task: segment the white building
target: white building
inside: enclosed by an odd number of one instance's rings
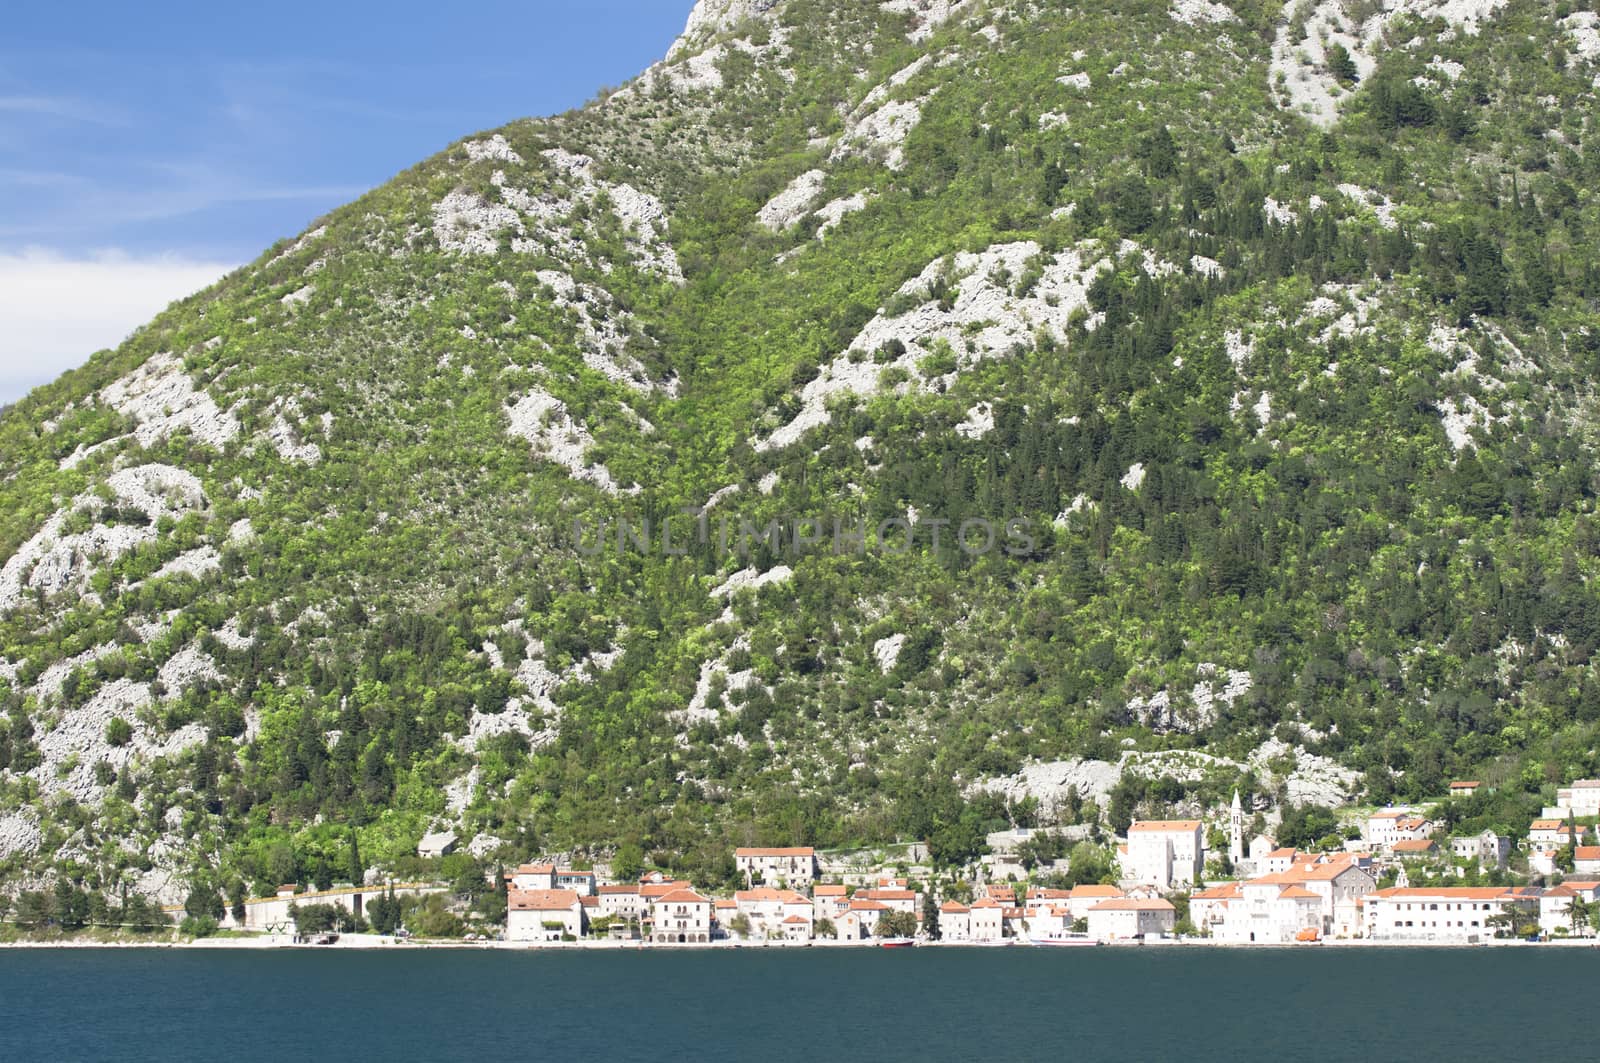
[[[1594,936],[1595,932],[1590,919],[1580,918],[1576,928],[1573,924],[1571,908],[1574,900],[1579,899],[1590,904],[1596,903],[1600,883],[1591,881],[1569,880],[1561,885],[1542,892],[1539,899],[1539,927],[1545,934],[1584,937]]]
[[[1373,848],[1390,848],[1397,842],[1418,840],[1431,837],[1433,826],[1431,822],[1408,809],[1386,809],[1370,815],[1367,822],[1366,839]]]
[[[792,918],[799,918],[805,925],[808,938],[814,915],[812,900],[791,890],[759,887],[754,889],[736,892],[734,900],[737,913],[744,916],[750,924],[750,936],[757,938],[783,938],[792,936],[793,930],[786,922]]]
[[[1501,836],[1491,830],[1485,830],[1481,834],[1450,838],[1451,854],[1458,859],[1474,861],[1484,868],[1497,868],[1504,869],[1507,865],[1512,847],[1511,838]]]
[[[417,856],[424,858],[440,858],[454,853],[458,844],[458,836],[453,832],[448,831],[427,834],[422,838],[417,847]]]
[[[971,941],[970,908],[953,900],[943,903],[940,908],[939,927],[941,940],[954,942]]]
[[[1072,887],[1066,902],[1072,921],[1087,919],[1090,910],[1097,905],[1108,900],[1126,898],[1124,891],[1116,886],[1089,884]]]
[[[834,920],[838,938],[842,940],[863,940],[874,936],[879,918],[889,909],[879,902],[862,899],[852,899],[846,909]]]
[[[1176,923],[1176,909],[1170,902],[1160,899],[1123,898],[1104,901],[1092,908],[1088,915],[1088,934],[1099,941],[1132,940],[1138,938],[1163,936],[1171,933]]]
[[[1591,875],[1600,874],[1600,846],[1577,846],[1575,852],[1574,874]]]
[[[1164,890],[1193,884],[1201,880],[1204,853],[1201,821],[1196,820],[1135,822],[1129,829],[1127,860],[1123,875],[1133,882],[1152,885]]]
[[[648,914],[648,906],[642,894],[640,885],[600,885],[597,892],[599,913],[606,916],[634,920],[641,920]]]
[[[920,895],[913,891],[897,888],[872,888],[858,890],[855,896],[862,899],[877,901],[890,910],[916,915],[920,913]]]
[[[978,942],[1001,941],[1004,935],[1005,906],[1000,902],[991,898],[976,900],[970,907],[969,916],[970,940]]]
[[[1584,818],[1600,816],[1600,779],[1576,780],[1571,785],[1557,789],[1557,806],[1565,814]]]
[[[792,847],[787,848],[740,848],[735,851],[736,869],[748,884],[786,885],[792,888],[806,888],[817,878],[817,862],[813,847]]]
[[[1303,932],[1316,931],[1320,937],[1323,923],[1323,905],[1321,897],[1301,885],[1276,882],[1282,876],[1267,876],[1241,885],[1239,899],[1228,903],[1223,911],[1222,922],[1211,929],[1217,941],[1246,944],[1280,944],[1294,942]]]
[[[514,889],[507,893],[507,939],[513,941],[554,942],[582,937],[585,925],[585,916],[581,899],[576,892],[568,890]]]
[[[1199,931],[1215,935],[1231,904],[1242,899],[1242,882],[1224,882],[1211,888],[1193,893],[1190,898],[1190,920]]]
[[[1364,899],[1366,936],[1372,940],[1434,942],[1471,945],[1495,936],[1496,928],[1491,921],[1518,907],[1537,918],[1540,906],[1537,893],[1497,887],[1395,887],[1373,892]]]
[[[678,888],[656,899],[652,905],[652,942],[667,944],[697,944],[710,942],[713,904],[711,900],[688,888]]]
[[[1533,822],[1530,826],[1528,838],[1531,843],[1545,847],[1561,847],[1573,842],[1573,828],[1569,821],[1562,819],[1541,819]],[[1576,827],[1577,840],[1580,844],[1584,841],[1585,828],[1580,825]]]

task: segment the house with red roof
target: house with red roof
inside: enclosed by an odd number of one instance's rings
[[[1597,934],[1592,921],[1582,910],[1576,922],[1572,914],[1573,901],[1580,901],[1587,905],[1594,905],[1597,901],[1597,893],[1600,889],[1600,881],[1573,878],[1564,882],[1559,886],[1543,890],[1540,895],[1539,921],[1541,930],[1548,934],[1578,937],[1591,937]]]
[[[811,847],[763,848],[752,847],[735,849],[735,865],[739,874],[749,886],[760,884],[806,889],[817,878],[817,863],[815,850]]]
[[[582,936],[587,925],[587,915],[579,893],[570,890],[536,889],[512,889],[507,892],[507,939],[511,941],[540,942],[559,942],[565,940],[576,940]]]
[[[1176,909],[1172,903],[1163,899],[1117,898],[1103,901],[1090,910],[1088,916],[1088,935],[1100,941],[1132,940],[1157,937],[1170,934],[1176,925]]]
[[[805,937],[809,938],[814,915],[813,903],[811,899],[791,890],[765,887],[735,892],[734,902],[737,913],[745,916],[750,925],[749,937],[758,938],[785,938],[794,936],[787,922],[792,918],[799,918],[807,926]]]
[[[1576,846],[1574,853],[1574,873],[1578,875],[1600,875],[1600,846]]]
[[[690,888],[680,887],[667,892],[653,900],[651,905],[652,923],[650,941],[659,944],[703,944],[711,941],[712,929],[713,901]]]
[[[1199,820],[1135,821],[1128,830],[1127,855],[1123,865],[1123,877],[1133,882],[1152,885],[1162,890],[1187,886],[1201,881],[1204,856],[1202,825]]]
[[[1401,942],[1408,941],[1474,945],[1496,935],[1495,921],[1509,916],[1513,909],[1520,909],[1532,918],[1538,918],[1540,903],[1537,890],[1501,887],[1394,887],[1369,893],[1363,900],[1366,937],[1373,940]]]

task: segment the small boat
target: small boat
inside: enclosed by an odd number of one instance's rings
[[[1031,946],[1046,947],[1095,947],[1100,945],[1099,940],[1084,936],[1082,937],[1045,938],[1026,938],[1026,943]]]
[[[880,947],[887,948],[909,948],[914,947],[916,943],[914,939],[908,938],[889,938],[879,942]]]

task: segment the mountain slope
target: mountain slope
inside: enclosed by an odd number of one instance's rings
[[[1504,796],[1473,813],[1498,824],[1521,815],[1553,780],[1596,769],[1595,563],[1596,155],[1587,150],[1600,68],[1592,10],[1487,0],[1304,7],[1120,0],[1085,11],[1053,3],[704,0],[664,62],[580,110],[473,135],[327,218],[0,416],[1,858],[19,882],[56,868],[91,883],[179,896],[196,876],[264,885],[332,876],[355,831],[367,859],[394,864],[430,824],[459,824],[479,855],[629,844],[701,879],[725,876],[728,840],[845,845],[927,837],[943,861],[970,856],[986,825],[1211,808],[1240,784],[1271,817],[1291,802],[1429,796],[1454,772],[1492,780]],[[834,551],[834,519],[891,533],[884,549]],[[976,517],[1002,530],[981,557],[954,539]],[[616,543],[620,522],[653,528],[654,549]],[[820,520],[824,542],[795,550],[794,521]],[[786,544],[750,542],[778,519]]]

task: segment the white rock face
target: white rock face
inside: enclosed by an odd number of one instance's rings
[[[1334,43],[1343,46],[1352,58],[1362,82],[1374,72],[1387,28],[1402,14],[1414,15],[1424,21],[1438,17],[1467,35],[1477,36],[1483,24],[1504,6],[1507,0],[1383,0],[1382,8],[1369,15],[1364,23],[1354,24],[1340,0],[1320,0],[1305,21],[1306,38],[1293,40],[1295,15],[1303,0],[1287,0],[1272,50],[1271,85],[1286,91],[1288,109],[1301,114],[1313,123],[1326,129],[1337,120],[1339,107],[1350,95],[1341,89],[1327,67],[1327,51]]]
[[[782,232],[799,222],[806,214],[810,207],[821,194],[827,176],[824,170],[814,169],[800,175],[758,212],[758,221],[766,228],[774,232]]]
[[[577,342],[585,364],[610,379],[640,392],[648,392],[654,387],[641,364],[627,353],[631,314],[612,306],[610,293],[593,285],[577,284],[570,275],[552,270],[542,270],[536,276],[550,290],[555,306],[574,313],[578,324]]]
[[[187,430],[200,442],[219,450],[240,433],[240,426],[232,413],[222,411],[206,391],[197,389],[178,358],[168,352],[154,356],[138,369],[104,389],[100,400],[139,423],[133,435],[141,447],[149,447],[182,430]]]
[[[863,210],[874,196],[859,192],[853,195],[833,200],[816,210],[815,214],[821,221],[816,231],[816,235],[819,240],[825,239],[827,233],[840,225],[845,216]]]
[[[497,133],[487,140],[466,142],[463,147],[471,161],[494,160],[520,164],[523,160],[520,155],[512,149],[504,136]]]
[[[68,794],[82,803],[94,799],[102,789],[94,780],[95,765],[104,759],[120,772],[133,761],[175,755],[205,740],[205,727],[193,723],[166,737],[154,733],[137,715],[152,703],[149,686],[124,678],[105,684],[85,705],[67,712],[52,730],[37,739],[42,763],[28,774],[38,782],[43,795]],[[106,725],[119,716],[131,725],[134,738],[126,745],[116,748],[105,741]]]
[[[1089,92],[1092,88],[1092,76],[1086,72],[1079,72],[1069,75],[1058,77],[1056,81],[1066,87],[1083,92]]]
[[[610,493],[617,494],[619,490],[610,472],[603,464],[586,462],[586,453],[595,444],[586,427],[572,418],[565,404],[542,390],[535,389],[507,410],[512,435],[530,442],[538,456],[565,467],[573,478],[590,482]]]
[[[294,464],[315,465],[322,460],[322,452],[320,446],[313,442],[303,439],[300,433],[288,419],[290,414],[298,418],[300,411],[298,403],[292,400],[286,401],[280,399],[273,404],[275,415],[274,420],[267,432],[268,440],[281,459]]]
[[[1121,485],[1127,490],[1137,492],[1142,485],[1148,473],[1143,463],[1134,463],[1120,480]]]
[[[970,439],[978,439],[994,431],[995,423],[993,409],[991,403],[981,403],[968,410],[966,419],[955,427],[956,433]]]
[[[914,42],[921,42],[931,36],[939,27],[964,10],[972,6],[973,0],[880,0],[880,6],[885,10],[912,16],[910,28],[907,33],[908,39]]]
[[[894,368],[911,376],[898,390],[923,385],[917,363],[942,339],[955,352],[958,371],[988,357],[1003,356],[1014,348],[1030,344],[1039,328],[1064,341],[1070,315],[1086,307],[1088,286],[1110,263],[1092,254],[1088,245],[1069,249],[1043,263],[1043,274],[1027,293],[1013,291],[1013,282],[1043,255],[1039,244],[1026,241],[994,246],[980,253],[965,252],[931,263],[920,276],[901,286],[897,299],[921,297],[917,306],[898,314],[882,312],[869,322],[843,355],[824,368],[801,392],[802,408],[794,419],[754,446],[762,451],[789,445],[829,420],[828,401],[843,394],[872,395],[881,391],[883,371]],[[905,352],[883,365],[870,356],[896,341],[905,346]],[[942,281],[955,291],[948,310],[932,297],[931,288]]]
[[[203,546],[179,555],[152,575],[150,579],[160,579],[175,576],[188,576],[201,580],[207,573],[217,570],[220,566],[220,555],[214,546]]]
[[[765,586],[787,582],[795,575],[789,566],[779,565],[765,572],[759,572],[752,568],[740,570],[709,591],[709,595],[714,598],[730,599],[741,591],[746,589],[758,591]]]
[[[1467,447],[1475,445],[1472,434],[1474,428],[1487,430],[1495,420],[1488,410],[1472,396],[1465,395],[1458,398],[1446,398],[1440,402],[1442,428],[1452,449],[1458,452]]]
[[[1592,11],[1582,11],[1566,17],[1561,23],[1571,38],[1573,50],[1583,59],[1592,61],[1600,59],[1600,15]]]
[[[1347,198],[1363,206],[1371,208],[1376,215],[1380,226],[1387,230],[1396,230],[1400,225],[1394,216],[1395,206],[1386,196],[1371,190],[1363,189],[1353,184],[1345,183],[1338,186],[1339,192]]]
[[[499,233],[510,230],[520,234],[524,231],[519,213],[507,206],[489,203],[477,195],[454,190],[433,207],[433,233],[441,248],[449,252],[484,255],[495,254],[499,249]]]
[[[1262,745],[1249,757],[1248,766],[1259,774],[1265,774],[1273,761],[1289,756],[1293,758],[1295,766],[1285,779],[1289,802],[1297,804],[1314,804],[1326,807],[1336,807],[1346,802],[1358,790],[1359,778],[1357,773],[1341,766],[1327,758],[1308,753],[1303,747],[1292,747],[1273,738]]]
[[[1285,225],[1291,224],[1297,220],[1298,215],[1292,208],[1284,204],[1280,204],[1275,198],[1269,197],[1264,201],[1263,212],[1268,221],[1276,224]]]
[[[627,247],[640,269],[660,275],[671,282],[681,284],[684,280],[675,251],[665,240],[670,221],[664,206],[659,200],[626,183],[606,182],[596,175],[592,157],[550,148],[541,154],[555,169],[568,175],[576,184],[573,197],[576,202],[592,202],[604,197],[627,234]]]
[[[1119,764],[1095,760],[1070,759],[1062,761],[1029,763],[1014,776],[980,782],[975,789],[1000,794],[1013,802],[1029,797],[1036,799],[1044,809],[1053,811],[1065,805],[1069,790],[1075,789],[1083,801],[1092,801],[1104,807],[1112,791],[1120,780],[1122,772]]]
[[[1238,20],[1232,10],[1220,3],[1214,3],[1209,0],[1174,0],[1169,12],[1169,17],[1175,21],[1190,25],[1219,24]]]
[[[687,726],[702,722],[714,722],[722,716],[721,710],[710,707],[711,688],[714,681],[720,677],[725,691],[732,692],[762,685],[752,669],[730,671],[729,658],[737,650],[749,650],[749,636],[741,635],[720,656],[703,662],[694,693],[684,711],[672,715],[681,723]]]
[[[38,850],[42,837],[36,814],[27,809],[0,814],[0,860],[16,855],[29,854]]]
[[[86,531],[67,533],[67,522],[78,509],[96,506],[99,500],[88,492],[58,512],[0,568],[0,612],[16,609],[28,589],[52,595],[75,589],[81,592],[96,569],[144,543],[157,539],[156,525],[164,515],[180,516],[208,505],[198,479],[188,472],[168,466],[151,464],[117,471],[105,482],[119,503],[145,513],[148,522],[140,526],[95,524]]]
[[[666,240],[668,217],[662,202],[629,184],[606,182],[596,175],[592,157],[551,148],[541,153],[560,190],[536,196],[509,184],[503,171],[497,171],[491,179],[501,201],[495,204],[474,193],[454,190],[433,206],[432,232],[441,249],[450,253],[489,255],[500,251],[503,234],[509,234],[509,248],[516,253],[546,253],[572,263],[592,264],[586,244],[566,222],[580,206],[606,205],[625,233],[625,243],[634,265],[674,283],[684,282],[676,254]],[[493,140],[480,143],[479,154],[496,150]],[[611,262],[600,262],[601,271],[610,272]]]
[[[698,0],[691,12],[684,30],[668,55],[674,55],[720,33],[727,32],[748,19],[768,17],[778,0]]]
[[[850,122],[830,156],[830,161],[836,162],[852,157],[874,157],[881,154],[885,167],[896,172],[905,166],[904,146],[908,137],[920,122],[923,106],[930,96],[915,100],[889,102],[857,120]]]
[[[873,654],[882,673],[887,674],[895,667],[906,640],[906,635],[898,633],[875,642],[873,649]]]

